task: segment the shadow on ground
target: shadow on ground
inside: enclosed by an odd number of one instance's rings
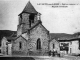
[[[36,60],[34,58],[30,57],[0,57],[0,60]]]

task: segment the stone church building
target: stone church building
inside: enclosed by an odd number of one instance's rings
[[[31,3],[29,2],[31,1],[29,1],[23,10],[19,15],[19,22],[17,28],[17,35],[18,36],[14,37],[13,38],[14,34],[12,36],[8,37],[3,37],[3,39],[1,41],[1,48],[0,46],[1,53],[5,55],[5,54],[10,55],[31,55],[35,56],[33,55],[39,56],[48,55],[48,52],[51,51],[53,52],[54,50],[57,51],[58,54],[64,54],[62,55],[67,54],[75,54],[73,53],[78,54],[80,54],[80,37],[75,37],[77,38],[70,37],[69,39],[69,36],[64,37],[65,35],[62,37],[61,38],[56,35],[49,33],[49,32],[42,24],[41,18],[41,14],[35,10],[35,9]]]
[[[28,55],[32,54],[30,55],[34,54],[35,56],[37,54],[38,56],[37,52],[38,53],[42,54],[40,53],[44,54],[46,54],[44,53],[49,51],[49,32],[42,24],[42,22],[40,18],[41,14],[35,10],[35,9],[29,1],[23,10],[19,15],[19,23],[17,29],[17,37],[13,43],[12,46],[13,53],[30,54]]]

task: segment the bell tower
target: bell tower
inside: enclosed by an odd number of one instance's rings
[[[17,30],[17,36],[18,36],[25,32],[31,28],[36,24],[39,19],[40,21],[40,16],[41,14],[37,12],[33,6],[30,2],[31,1],[29,1],[23,10],[19,15],[19,22]]]

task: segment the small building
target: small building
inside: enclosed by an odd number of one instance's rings
[[[71,39],[67,40],[68,39],[62,40],[60,39],[58,40],[60,44],[60,53],[73,55],[76,54],[76,55],[80,54],[80,38],[75,38]]]
[[[65,54],[72,55],[76,55],[80,54],[80,37],[77,36],[79,35],[75,35],[65,34],[58,34],[50,33],[50,47],[49,47],[52,52],[54,50],[54,46],[55,46],[55,50],[57,50],[59,54],[60,53],[62,55],[67,55]]]
[[[3,37],[1,41],[1,54],[6,55],[12,55],[12,43],[15,38],[13,37]]]
[[[57,51],[55,52],[60,53],[59,42],[59,41],[55,39],[51,39],[53,40],[50,40],[49,49],[51,51]]]

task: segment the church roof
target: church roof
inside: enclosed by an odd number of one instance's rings
[[[20,36],[16,37],[14,41],[19,38],[22,37],[23,39],[27,41],[21,34]]]
[[[30,2],[31,1],[29,1],[23,10],[21,14],[26,12],[27,13],[33,13],[37,14],[38,13]]]

